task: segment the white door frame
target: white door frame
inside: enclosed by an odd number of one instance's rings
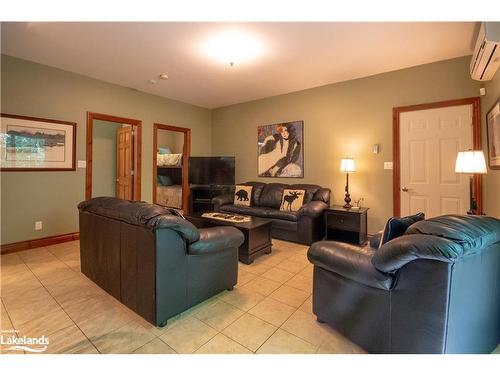
[[[481,117],[480,100],[479,96],[471,98],[460,99],[445,101],[398,107],[393,107],[393,215],[397,217],[401,216],[401,203],[400,199],[401,191],[400,180],[401,176],[400,171],[400,114],[405,112],[447,107],[453,106],[472,105],[473,139],[473,148],[476,150],[482,150]],[[483,213],[482,184],[482,176],[476,174],[474,177],[474,192],[477,202],[477,213]]]

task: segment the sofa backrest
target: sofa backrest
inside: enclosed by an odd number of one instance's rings
[[[249,181],[238,185],[252,186],[253,187],[252,192],[251,205],[254,206],[259,206],[260,197],[263,189],[266,184],[261,182]]]
[[[493,246],[500,252],[500,220],[492,217],[464,215],[445,215],[414,223],[407,229],[404,235],[386,243],[376,251],[372,259],[372,264],[382,272],[394,272],[408,263],[417,259],[430,259],[444,262],[453,263],[465,257],[480,253]]]
[[[112,197],[97,197],[81,202],[78,206],[79,212],[86,212],[134,225],[145,227],[153,231],[160,228],[169,228],[176,232],[189,243],[193,243],[199,239],[199,232],[195,226],[188,221],[177,216],[172,215],[168,209],[154,204],[150,204],[146,202],[130,201]]]
[[[308,184],[291,184],[291,185],[280,183],[266,183],[250,181],[240,185],[253,186],[252,195],[252,205],[279,209],[281,203],[284,189],[290,189],[305,190],[306,192],[304,198],[304,205],[312,201],[321,201],[330,204],[330,189],[322,187],[318,185]]]
[[[269,183],[264,186],[259,201],[259,206],[272,208],[276,209],[280,208],[284,190],[286,188],[288,188],[288,185],[279,183]]]
[[[405,234],[420,234],[436,236],[450,240],[460,245],[464,256],[477,252],[481,249],[491,244],[500,242],[500,220],[492,217],[468,215],[445,215],[418,222],[412,225],[406,230]]]
[[[291,184],[293,185],[289,185],[288,189],[305,190],[304,200],[303,203],[306,204],[312,201],[314,196],[321,188],[320,186],[311,184]]]

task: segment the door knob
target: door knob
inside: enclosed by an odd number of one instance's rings
[[[406,187],[403,187],[402,190],[403,192],[407,192],[410,190]]]

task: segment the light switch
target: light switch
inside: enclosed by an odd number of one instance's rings
[[[384,170],[392,170],[393,168],[393,162],[384,162]]]
[[[77,165],[78,168],[86,168],[86,160],[78,160]]]

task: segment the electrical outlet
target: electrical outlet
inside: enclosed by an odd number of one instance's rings
[[[35,230],[37,231],[42,230],[42,221],[36,221],[35,224]]]

